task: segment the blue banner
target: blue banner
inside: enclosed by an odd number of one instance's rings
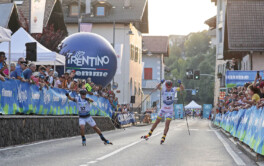
[[[177,119],[181,118],[182,120],[184,112],[183,111],[183,104],[174,104],[174,113],[175,119]]]
[[[122,125],[125,125],[135,123],[135,117],[133,113],[129,113],[121,114],[123,113],[119,113],[117,114],[117,118],[118,122]]]
[[[212,108],[212,104],[203,104],[203,118],[209,119],[209,117],[211,113]]]
[[[220,123],[222,128],[231,133],[232,136],[236,137],[241,141],[242,141],[249,146],[257,153],[261,154],[262,156],[264,153],[264,109],[262,108],[256,108],[256,106],[252,106],[251,108],[247,109],[242,109],[238,111],[228,112],[225,115],[217,114],[215,119],[214,124],[217,125]]]
[[[257,72],[258,71],[238,71],[240,70],[231,71],[227,70],[229,71],[226,71],[226,86],[229,88],[237,86],[244,86],[245,83],[250,82],[254,82]],[[259,71],[261,72],[259,73],[262,78],[263,78],[263,71]]]
[[[73,114],[77,115],[78,111],[75,102],[69,101],[65,95],[67,91],[63,89],[53,88],[45,89],[44,87],[41,91],[38,86],[23,82],[21,82],[18,80],[8,79],[4,82],[0,82],[1,93],[0,96],[0,113],[6,115],[13,115],[19,113],[27,114],[50,115],[66,115]],[[91,105],[91,115],[95,115],[102,116],[112,117],[112,107],[108,99],[101,97],[87,95],[87,97],[91,98],[95,101]],[[71,97],[75,97],[79,95],[75,92],[70,92]]]

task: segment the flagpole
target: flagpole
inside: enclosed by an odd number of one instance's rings
[[[31,0],[29,0],[29,25],[28,26],[29,34],[31,34],[31,8],[32,10],[31,4],[32,6]]]

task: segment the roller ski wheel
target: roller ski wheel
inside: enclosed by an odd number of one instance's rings
[[[141,139],[145,139],[146,141],[150,138],[147,136],[142,136]]]
[[[86,146],[86,140],[83,140],[82,142],[82,146]]]
[[[112,145],[113,145],[113,143],[107,140],[107,141],[104,142],[104,145],[109,145],[107,144]]]

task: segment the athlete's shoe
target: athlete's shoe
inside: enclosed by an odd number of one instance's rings
[[[165,138],[164,135],[161,139],[160,145],[161,143],[162,145],[165,141]]]
[[[113,143],[108,140],[104,141],[104,144],[107,145],[108,144],[113,145]]]

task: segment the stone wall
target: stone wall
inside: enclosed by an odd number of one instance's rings
[[[28,143],[38,141],[59,138],[68,137],[80,135],[79,126],[78,116],[0,116],[0,147],[3,147],[15,145]],[[114,130],[115,128],[111,121],[111,119],[106,117],[93,117],[98,127],[103,131]],[[94,133],[93,129],[88,125],[86,125],[86,134]]]

